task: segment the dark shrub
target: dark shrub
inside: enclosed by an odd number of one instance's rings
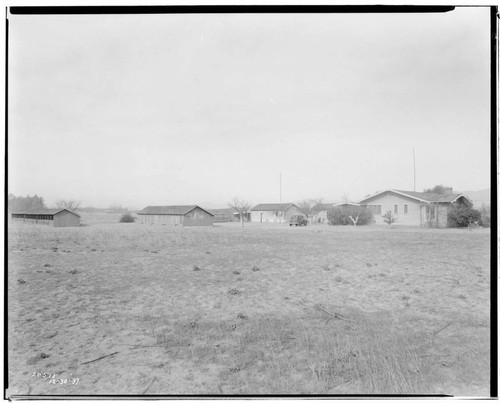
[[[481,226],[485,228],[489,228],[491,225],[491,220],[490,216],[481,216],[481,218],[479,224]]]
[[[480,209],[479,211],[481,216],[479,224],[480,225],[484,227],[489,228],[491,224],[491,210],[490,206],[487,206],[483,205]]]
[[[371,212],[366,207],[360,206],[338,206],[328,211],[327,214],[328,223],[331,225],[354,225],[353,219],[352,221],[351,217],[356,221],[356,225],[365,225],[373,223],[373,216]]]
[[[133,217],[130,213],[126,213],[122,215],[119,222],[126,223],[131,223],[135,222],[135,219],[137,218]]]
[[[479,222],[481,218],[480,212],[467,205],[463,204],[454,204],[450,209],[448,215],[448,227],[466,227],[476,222]]]

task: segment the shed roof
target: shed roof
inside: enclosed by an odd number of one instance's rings
[[[452,203],[462,197],[468,199],[462,194],[441,194],[437,193],[417,192],[391,189],[383,191],[368,197],[360,201],[360,204],[388,192],[391,192],[414,199],[421,202],[428,203]]]
[[[214,217],[214,214],[196,205],[178,205],[174,206],[147,206],[136,214],[149,215],[184,215],[196,208],[199,208]]]
[[[79,217],[80,217],[80,215],[68,209],[64,208],[62,209],[46,209],[40,210],[24,211],[20,211],[20,212],[16,211],[12,212],[12,214],[16,214],[35,215],[55,215],[63,211],[67,211]]]
[[[263,203],[255,206],[250,210],[253,211],[283,211],[293,206],[294,206],[298,208],[294,203]]]

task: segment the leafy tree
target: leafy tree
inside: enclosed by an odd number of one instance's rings
[[[239,199],[238,197],[234,197],[231,202],[228,203],[228,206],[237,212],[240,218],[241,226],[244,227],[244,216],[248,214],[250,211],[251,205],[243,199]]]
[[[395,221],[396,223],[396,219],[393,214],[392,211],[388,210],[382,217],[384,220],[384,222],[390,225],[392,225]]]
[[[425,189],[424,190],[425,193],[430,193],[445,194],[445,191],[447,187],[442,185],[435,185],[433,188]]]
[[[335,207],[327,212],[327,218],[330,225],[365,225],[373,223],[373,216],[370,210],[363,206],[339,206]]]
[[[466,204],[462,204],[454,203],[448,213],[448,227],[470,227],[474,223],[478,223],[481,219],[481,213],[477,210],[473,208]]]

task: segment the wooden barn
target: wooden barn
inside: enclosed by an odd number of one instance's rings
[[[12,220],[14,221],[59,227],[76,227],[80,226],[80,215],[67,209],[54,209],[48,210],[22,212],[18,212],[12,213]]]
[[[196,205],[183,205],[179,206],[149,206],[138,212],[139,218],[139,222],[142,224],[155,224],[171,226],[213,226],[214,218],[214,214]]]

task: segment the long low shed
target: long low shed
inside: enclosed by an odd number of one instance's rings
[[[12,220],[20,222],[38,224],[56,227],[76,227],[80,226],[80,215],[67,209],[53,209],[51,210],[32,211],[24,212],[16,212],[12,213]]]
[[[142,224],[157,224],[171,226],[213,226],[214,218],[214,214],[196,205],[183,205],[179,206],[149,206],[138,212],[139,218],[139,222]]]

